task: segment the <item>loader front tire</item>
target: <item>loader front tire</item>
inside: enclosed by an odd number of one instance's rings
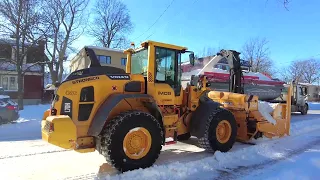
[[[152,166],[159,156],[162,146],[164,139],[164,134],[160,124],[158,120],[150,114],[148,113],[137,111],[130,111],[128,112],[122,113],[111,120],[103,130],[101,137],[101,154],[105,156],[106,160],[118,170],[122,172],[133,170],[141,168],[146,168]]]
[[[234,144],[236,140],[237,132],[237,124],[235,119],[233,115],[230,111],[220,108],[218,108],[212,112],[207,119],[205,132],[203,137],[199,138],[199,145],[206,150],[213,153],[216,151],[226,152],[230,150]]]

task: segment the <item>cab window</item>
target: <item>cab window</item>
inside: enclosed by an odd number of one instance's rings
[[[156,58],[155,67],[155,79],[156,83],[165,83],[172,87],[174,91],[176,96],[180,96],[181,84],[181,77],[180,79],[181,73],[181,52],[175,50],[164,48],[159,47],[155,47],[155,60]]]
[[[176,51],[163,48],[156,47],[156,64],[155,62],[156,68],[156,82],[161,82],[166,83],[173,87],[175,84],[175,80],[176,60],[177,58]]]

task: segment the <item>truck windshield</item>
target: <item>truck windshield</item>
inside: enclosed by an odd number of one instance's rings
[[[146,49],[144,49],[132,54],[131,61],[131,74],[139,74],[146,75],[147,71],[148,55],[148,50]]]

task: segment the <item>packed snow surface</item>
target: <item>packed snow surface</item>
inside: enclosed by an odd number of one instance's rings
[[[310,103],[310,110],[307,115],[301,115],[298,113],[293,113],[291,122],[290,135],[282,138],[277,138],[271,139],[263,138],[251,141],[257,145],[251,145],[236,143],[230,151],[226,153],[222,153],[218,151],[214,154],[205,152],[204,149],[198,147],[196,138],[192,138],[185,142],[179,142],[174,145],[164,146],[160,155],[153,167],[122,173],[120,173],[109,165],[105,160],[98,152],[86,153],[79,153],[54,146],[41,140],[40,123],[43,113],[51,105],[25,106],[25,110],[20,112],[21,116],[19,123],[12,124],[8,124],[0,126],[0,159],[1,179],[108,179],[152,180],[210,179],[319,179],[320,175],[320,103]]]

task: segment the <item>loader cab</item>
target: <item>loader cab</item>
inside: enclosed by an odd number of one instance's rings
[[[187,48],[163,43],[152,41],[148,41],[143,43],[142,43],[140,48],[134,49],[129,49],[124,52],[127,53],[127,60],[126,73],[143,75],[145,79],[145,86],[146,90],[145,92],[151,95],[161,104],[165,105],[182,104],[182,90],[181,79],[182,73],[181,66],[182,56],[186,53],[190,54],[189,57],[191,63],[193,64],[194,60],[193,52],[187,50]]]

